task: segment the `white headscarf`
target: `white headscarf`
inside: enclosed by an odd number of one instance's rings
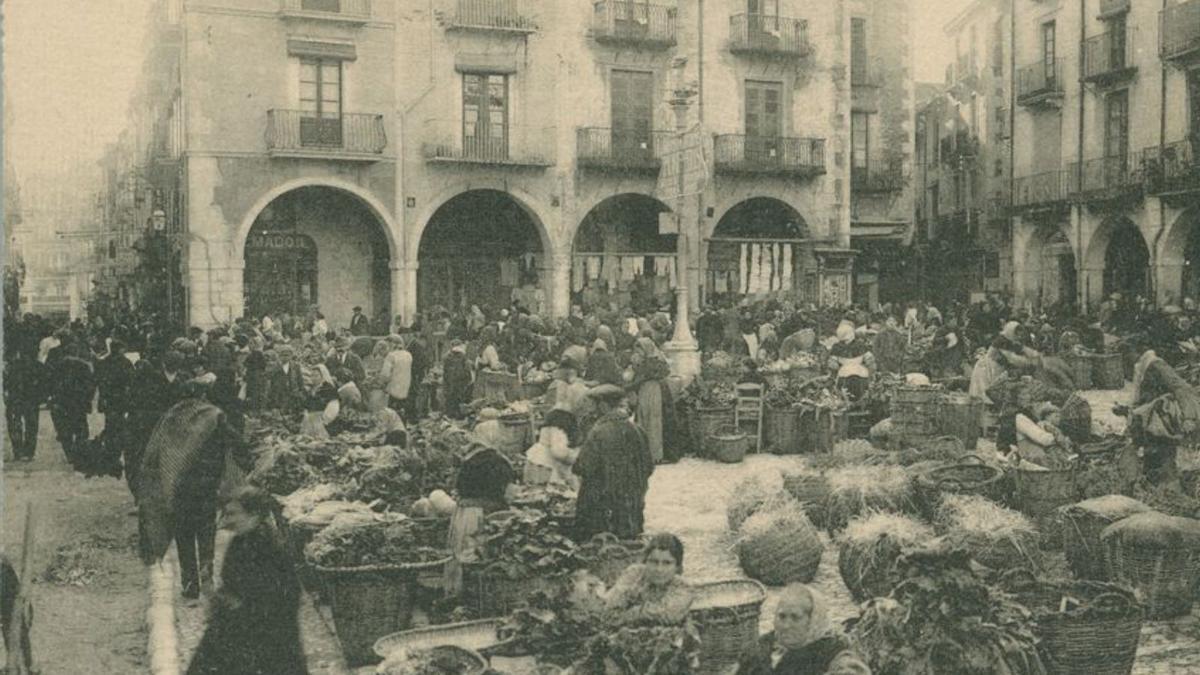
[[[836,330],[836,336],[838,340],[843,343],[848,343],[854,340],[856,335],[855,329],[852,322],[843,320],[838,326]]]

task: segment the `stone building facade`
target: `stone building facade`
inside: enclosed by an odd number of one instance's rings
[[[321,307],[332,327],[346,325],[355,304],[376,317],[413,316],[435,306],[520,303],[538,312],[561,317],[573,306],[662,305],[686,282],[691,306],[718,298],[781,293],[832,304],[851,301],[855,242],[884,225],[897,242],[911,214],[912,96],[907,4],[901,0],[806,2],[798,0],[715,0],[660,4],[622,0],[574,3],[527,0],[432,0],[420,3],[364,0],[165,0],[156,23],[153,77],[163,81],[140,102],[150,119],[147,162],[165,200],[177,206],[166,227],[181,251],[189,323],[208,326],[248,313]],[[855,154],[851,127],[864,116],[871,128]],[[852,63],[854,50],[872,60],[864,67]]]

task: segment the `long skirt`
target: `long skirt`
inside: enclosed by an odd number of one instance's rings
[[[654,462],[657,463],[663,461],[663,400],[662,383],[658,381],[649,381],[642,384],[638,392],[638,399],[636,415],[636,420],[646,434],[649,449]]]
[[[479,543],[479,536],[484,526],[484,510],[482,506],[467,506],[459,505],[449,521],[448,544],[452,557],[445,567],[444,585],[446,594],[450,596],[456,595],[462,591],[462,563],[474,559],[474,552]]]

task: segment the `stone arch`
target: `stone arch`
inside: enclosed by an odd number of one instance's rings
[[[805,287],[807,274],[816,270],[810,247],[795,244],[793,240],[810,238],[809,227],[799,210],[786,200],[767,196],[751,196],[729,205],[715,222],[704,242],[705,298],[780,290],[812,292]]]
[[[598,210],[622,200],[636,200],[648,206],[653,203],[659,212],[672,212],[671,208],[661,200],[652,195],[634,192],[625,192],[612,194],[597,198],[587,208],[579,211],[584,216],[574,225],[566,242],[566,250],[574,252],[578,242],[578,238],[583,227]]]
[[[555,218],[542,202],[526,191],[508,184],[503,181],[482,180],[456,183],[442,191],[420,210],[413,221],[414,225],[406,235],[405,260],[410,263],[418,262],[420,244],[429,224],[440,209],[456,197],[474,191],[487,190],[504,193],[516,203],[530,218],[538,232],[543,250],[547,255],[557,255],[565,253],[550,224],[555,222]]]
[[[1179,214],[1170,225],[1160,244],[1156,259],[1159,287],[1170,295],[1195,298],[1200,296],[1200,207],[1192,206]]]
[[[803,217],[801,209],[784,197],[775,195],[755,195],[729,201],[724,204],[722,209],[709,219],[711,225],[707,226],[703,234],[704,238],[715,236],[717,230],[730,214],[740,207],[752,202],[768,201],[776,203],[790,210],[803,230],[803,233],[794,236],[811,236],[807,221]]]
[[[1151,291],[1149,246],[1140,229],[1127,217],[1117,216],[1105,220],[1091,237],[1084,256],[1084,266],[1091,280],[1090,299],[1097,300],[1116,291],[1138,294],[1145,294]]]

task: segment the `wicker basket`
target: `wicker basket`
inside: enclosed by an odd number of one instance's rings
[[[1108,577],[1114,582],[1132,587],[1138,595],[1146,611],[1146,619],[1167,619],[1185,615],[1191,611],[1200,574],[1200,549],[1185,547],[1152,547],[1144,543],[1128,544],[1113,536],[1107,537],[1102,536],[1105,567]]]
[[[1122,354],[1117,353],[1110,354],[1098,354],[1090,356],[1091,361],[1093,386],[1098,389],[1115,390],[1123,389],[1125,382],[1125,373]]]
[[[986,465],[978,457],[970,456],[955,464],[935,468],[917,476],[914,483],[918,504],[925,516],[932,520],[941,501],[943,493],[980,495],[1001,504],[1006,496],[1004,473],[999,469]]]
[[[1035,615],[1034,635],[1039,639],[1039,651],[1049,672],[1064,675],[1128,675],[1132,670],[1136,656],[1142,622],[1142,610],[1130,589],[1111,584],[1090,581],[1050,583],[1036,581],[1026,570],[1017,570],[1015,575],[1006,573],[1003,584]],[[1065,596],[1084,603],[1064,613],[1061,604]],[[1013,577],[1024,578],[1021,583],[1013,584]]]
[[[812,408],[802,411],[801,422],[801,433],[809,438],[807,442],[802,443],[808,453],[827,454],[832,453],[833,449],[837,442],[848,438],[848,418],[845,411],[837,411],[826,408]]]
[[[936,387],[914,386],[898,386],[893,390],[891,402],[891,417],[896,434],[910,436],[928,436],[937,435],[938,420],[941,404],[942,390]]]
[[[444,565],[449,559],[433,563],[417,565],[373,566],[350,568],[337,568],[315,567],[329,591],[335,629],[348,665],[356,666],[368,664],[377,660],[373,647],[378,639],[391,633],[408,628],[412,620],[415,577],[419,571],[428,567]]]
[[[788,371],[777,371],[773,372],[760,372],[761,377],[769,389],[781,389],[786,387],[789,381]]]
[[[965,450],[970,451],[974,450],[981,432],[981,420],[982,402],[966,394],[948,394],[943,398],[941,410],[939,417],[939,430],[941,434],[955,437],[961,441]]]
[[[1136,512],[1151,510],[1148,506],[1134,500],[1126,498],[1129,504],[1128,508],[1116,513],[1106,513],[1087,507],[1091,500],[1062,507],[1060,513],[1062,525],[1063,547],[1066,559],[1074,576],[1081,580],[1108,581],[1107,574],[1104,563],[1104,552],[1101,542],[1101,532],[1110,525]]]
[[[695,587],[695,596],[690,615],[700,634],[701,644],[699,674],[706,675],[723,672],[758,646],[761,607],[766,598],[765,588],[757,581],[740,579],[703,584]]]
[[[488,618],[502,616],[525,603],[528,597],[535,592],[552,589],[558,578],[534,577],[511,579],[499,568],[482,563],[465,563],[463,567],[463,582],[461,598],[462,606],[479,618]]]
[[[713,457],[712,446],[708,439],[724,430],[735,426],[735,409],[731,406],[722,408],[703,408],[695,410],[695,427],[693,431],[701,457]]]
[[[510,414],[499,418],[501,433],[498,439],[499,450],[505,454],[523,454],[532,443],[533,427],[530,414]]]
[[[711,449],[713,459],[728,464],[735,464],[743,461],[753,440],[749,435],[731,430],[727,430],[706,438],[707,443]]]
[[[1016,468],[1012,473],[1014,488],[1013,505],[1020,511],[1034,519],[1042,533],[1042,543],[1044,547],[1053,548],[1061,545],[1062,540],[1058,509],[1077,501],[1080,495],[1074,468],[1043,471],[1039,471]]]
[[[598,536],[606,537],[605,543],[599,550],[597,560],[588,566],[588,571],[610,587],[620,576],[629,565],[637,561],[639,557],[645,549],[645,544],[642,540],[619,541],[615,536],[607,533]]]
[[[1092,359],[1087,355],[1073,354],[1068,354],[1064,357],[1077,390],[1086,390],[1091,389],[1093,385],[1092,370]]]
[[[799,454],[804,452],[803,441],[805,440],[801,431],[801,420],[800,411],[791,407],[782,407],[764,406],[763,413],[763,444],[772,454],[781,455]]]
[[[505,622],[496,618],[480,620],[414,629],[395,633],[382,637],[374,643],[373,650],[380,658],[385,659],[393,652],[402,649],[426,649],[439,646],[452,646],[484,654],[501,643],[497,632]]]
[[[421,650],[428,652],[434,666],[438,672],[455,673],[459,675],[481,675],[488,671],[488,661],[481,655],[475,651],[451,645],[440,645]],[[397,671],[389,668],[385,671],[390,674]]]
[[[285,533],[292,559],[295,564],[298,577],[304,589],[315,594],[322,603],[327,603],[329,599],[328,590],[324,585],[322,577],[318,575],[306,558],[304,551],[306,547],[324,526],[305,525],[296,523],[287,523]]]

